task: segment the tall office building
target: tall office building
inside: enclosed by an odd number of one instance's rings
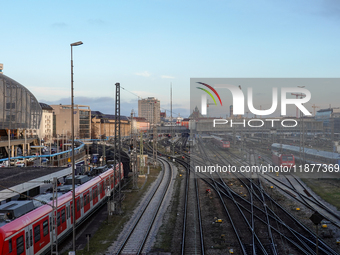
[[[156,123],[160,123],[160,101],[157,99],[153,97],[149,97],[145,99],[138,100],[138,117],[142,117],[144,118],[151,123],[153,123],[154,115],[154,106],[155,104],[156,118]]]

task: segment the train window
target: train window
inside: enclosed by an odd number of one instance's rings
[[[86,204],[89,204],[90,202],[90,193],[87,193],[85,199],[86,197]]]
[[[90,189],[89,194],[89,201],[92,201],[92,191]]]
[[[8,245],[9,243],[9,253],[13,252],[12,251],[12,239],[10,239]]]
[[[60,224],[60,210],[57,214],[57,226],[60,226],[61,222]]]
[[[48,220],[45,220],[43,223],[43,236],[46,236],[48,233]]]
[[[24,239],[23,235],[21,236],[18,238],[17,237],[16,243],[17,255],[23,254],[24,252]]]
[[[85,197],[86,202],[85,200],[84,203],[85,205],[86,203],[86,205],[90,203],[90,195],[88,192]]]
[[[282,156],[282,161],[287,161],[287,156]]]
[[[26,249],[30,248],[29,247],[29,239],[28,232],[26,232]]]
[[[293,161],[293,157],[291,156],[286,157],[288,158],[288,161]]]
[[[64,208],[61,212],[61,218],[63,224],[66,220],[65,210]]]
[[[81,207],[80,209],[80,199],[78,199],[77,202],[77,211],[80,211]]]
[[[33,238],[32,229],[30,229],[30,246],[34,245],[33,244]]]
[[[36,244],[39,240],[40,242],[41,237],[40,230],[40,225],[39,225],[35,227],[34,228],[34,238]]]
[[[69,208],[70,210],[69,206],[66,207],[67,219],[70,217],[70,213]]]
[[[80,204],[82,209],[83,207],[83,205],[84,201],[82,196],[80,199]]]
[[[49,217],[50,229],[51,232],[52,230],[52,224],[51,217]]]

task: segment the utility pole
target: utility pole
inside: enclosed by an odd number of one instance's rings
[[[58,244],[57,235],[58,237],[57,228],[57,207],[58,209],[57,200],[57,182],[58,182],[56,177],[54,177],[52,183],[53,188],[52,199],[52,222],[51,241],[51,255],[58,255]]]
[[[156,104],[157,103],[155,100],[153,107],[153,163],[155,168],[157,164],[157,140],[158,136],[157,131],[157,127],[156,125],[157,121]]]
[[[106,165],[106,120],[104,117],[103,121],[104,125],[104,132],[103,136],[104,134],[104,138],[103,141],[104,139],[103,148],[103,165]]]
[[[291,93],[291,95],[295,95],[297,100],[300,95],[300,98],[304,97],[305,95],[301,93],[296,94],[298,93]],[[298,108],[296,105],[296,117],[298,120]],[[300,88],[304,88],[306,86],[297,86]]]
[[[130,157],[132,170],[133,176],[133,189],[138,189],[137,181],[138,181],[137,167],[136,152],[135,154],[136,148],[136,140],[135,133],[133,127],[133,109],[131,112],[131,128],[130,145],[130,149],[132,144],[132,148],[130,152],[131,154],[131,159]]]
[[[121,145],[120,124],[120,83],[116,83],[115,86],[116,86],[115,101],[115,136],[114,140],[115,144],[114,157],[115,162],[114,166],[115,168],[117,164],[116,162],[116,158],[118,158],[118,197],[117,212],[120,213],[121,211],[121,165],[120,167],[121,161],[121,153],[120,155],[121,149]]]
[[[171,104],[170,102],[171,108],[171,116],[170,120],[171,126],[170,124],[171,132],[171,142],[172,140],[171,147],[172,155],[174,155],[174,142],[173,125],[172,127],[173,122],[172,109],[172,84],[171,82],[170,95],[171,99],[170,97]]]

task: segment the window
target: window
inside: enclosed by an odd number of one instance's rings
[[[41,237],[40,230],[40,225],[39,225],[35,227],[34,228],[34,238],[36,244],[39,240],[40,242]]]
[[[77,211],[80,211],[80,199],[78,199],[77,202]]]
[[[70,216],[70,209],[69,211],[70,207],[68,205],[66,208],[67,218],[67,220]]]
[[[57,226],[60,226],[60,210],[57,214]]]
[[[23,235],[21,236],[18,238],[17,237],[16,243],[17,255],[23,254],[24,252],[24,239]]]
[[[61,218],[63,224],[66,220],[65,210],[64,208],[61,212]]]
[[[28,232],[26,232],[26,249],[30,248],[29,247],[29,239]]]
[[[33,244],[33,238],[32,229],[30,229],[30,246],[34,245]]]
[[[10,239],[9,242],[9,253],[13,252],[12,251],[12,239]]]
[[[45,220],[43,223],[43,236],[45,237],[48,233],[48,220]]]

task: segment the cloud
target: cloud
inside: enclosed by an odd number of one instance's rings
[[[146,77],[150,77],[151,75],[148,71],[144,71],[144,72],[135,73],[135,75]]]
[[[55,22],[57,23],[53,23],[51,26],[54,28],[64,28],[68,26],[66,23],[62,22]]]
[[[164,79],[173,79],[176,77],[164,75],[161,75],[161,78]]]

